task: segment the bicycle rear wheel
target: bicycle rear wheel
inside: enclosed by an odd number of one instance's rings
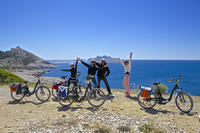
[[[177,105],[178,109],[184,113],[188,113],[192,111],[193,107],[193,101],[191,97],[188,93],[184,92],[180,92],[176,95],[175,99],[176,107]]]
[[[141,96],[142,93],[140,92],[138,95],[138,103],[141,107],[145,109],[149,109],[153,108],[156,104],[157,102],[155,94],[153,92],[150,96],[150,98],[146,98]]]
[[[65,107],[67,107],[71,105],[72,105],[72,104],[74,101],[73,94],[72,93],[68,93],[66,97],[61,97],[57,96],[57,97],[59,104]]]
[[[58,94],[58,90],[56,89],[52,89],[52,93],[53,97],[57,99]]]
[[[51,93],[49,88],[45,86],[39,86],[36,91],[36,95],[37,99],[41,101],[42,102],[44,102],[48,101],[51,95]]]
[[[25,96],[25,94],[23,92],[24,88],[22,88],[22,91],[18,93],[16,92],[11,92],[11,96],[13,100],[17,101],[21,101]]]
[[[91,90],[88,95],[87,98],[89,104],[94,107],[98,107],[102,106],[105,102],[106,98],[105,94],[102,90],[98,89],[96,90]]]

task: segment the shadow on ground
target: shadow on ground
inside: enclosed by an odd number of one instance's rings
[[[40,105],[46,102],[40,102],[26,101],[17,101],[13,100],[15,101],[10,101],[6,104],[16,105],[14,104],[26,104],[31,103],[35,105]]]
[[[138,101],[138,98],[137,97],[133,97],[132,96],[128,97],[129,99],[134,101]]]
[[[58,107],[58,111],[60,112],[65,111],[63,112],[70,111],[75,112],[76,111],[85,109],[86,110],[93,112],[98,111],[99,108],[90,107],[84,108],[86,107],[69,107],[71,106],[67,107],[65,107],[61,106],[63,107]]]
[[[154,115],[157,114],[162,113],[163,114],[176,113],[174,112],[173,112],[165,110],[158,110],[153,108],[151,109],[141,109],[143,110],[147,113]]]

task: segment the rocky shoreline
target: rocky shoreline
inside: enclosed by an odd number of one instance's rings
[[[17,70],[15,70],[9,71],[17,75],[25,80],[33,83],[36,82],[35,74],[36,75],[39,73],[41,73],[47,70],[43,69],[35,69],[29,70],[25,69],[21,70],[23,69],[19,70],[21,69]],[[53,83],[53,81],[63,81],[59,78],[53,77],[43,77],[43,82],[46,83]]]

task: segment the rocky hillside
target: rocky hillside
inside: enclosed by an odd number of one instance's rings
[[[0,51],[0,68],[28,68],[26,69],[35,68],[55,68],[55,65],[54,65],[35,55],[19,47],[15,47],[17,48],[11,48],[11,50],[9,51]]]
[[[100,60],[104,58],[106,61],[107,62],[112,62],[110,63],[118,62],[116,61],[120,58],[112,58],[114,57],[103,55],[105,56],[98,56],[94,58],[90,58],[89,61],[92,59],[95,59],[97,61],[102,61]]]

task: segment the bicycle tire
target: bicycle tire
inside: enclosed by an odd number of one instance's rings
[[[15,97],[14,94],[15,93],[17,92],[11,92],[11,98],[16,101],[21,101],[25,96],[25,94],[24,93],[20,94],[22,95],[22,97],[18,98]],[[18,93],[18,95],[19,95],[19,94]]]
[[[58,90],[54,89],[52,89],[52,94],[55,99],[57,99],[58,94]]]
[[[88,93],[88,95],[87,95],[87,100],[90,105],[97,108],[103,105],[105,102],[106,101],[106,96],[105,96],[105,93],[102,90],[97,90],[97,91],[96,90],[93,90]],[[99,95],[101,94],[103,96],[103,101],[100,104],[96,105],[91,102],[92,95],[95,93],[96,94],[97,93]],[[98,93],[97,92],[98,91]],[[99,94],[98,93],[99,93]]]
[[[142,94],[141,91],[138,95],[137,99],[138,103],[142,108],[146,109],[150,109],[154,108],[157,103],[157,101],[156,97],[154,93],[151,94],[151,98],[153,95],[155,97],[154,100],[151,100],[155,102],[150,106],[149,107],[145,106],[144,101],[143,103],[140,99],[140,96],[142,99],[141,94]],[[152,98],[148,99],[149,100]],[[144,98],[143,97],[143,99],[144,99]]]
[[[180,92],[176,95],[175,100],[175,102],[177,107],[181,112],[186,113],[190,113],[192,111],[193,107],[193,101],[191,97],[188,93],[184,92]],[[191,105],[189,109],[188,110],[184,110],[179,106],[178,102],[178,98],[182,99],[181,98],[182,95],[184,95],[188,97]]]
[[[44,102],[48,101],[50,99],[51,95],[50,89],[46,86],[39,86],[36,90],[35,95],[36,93],[36,97],[39,101]],[[47,90],[48,95],[46,99],[41,99],[39,95],[39,90],[44,91],[40,89],[44,89],[43,88]]]
[[[64,98],[57,96],[57,99],[60,105],[64,106],[62,107],[67,107],[73,104],[74,100],[74,99],[70,97],[73,97],[71,93],[69,95],[69,92],[65,98]],[[64,99],[72,100],[70,102],[66,104],[67,103],[61,102],[63,101],[60,101]]]

